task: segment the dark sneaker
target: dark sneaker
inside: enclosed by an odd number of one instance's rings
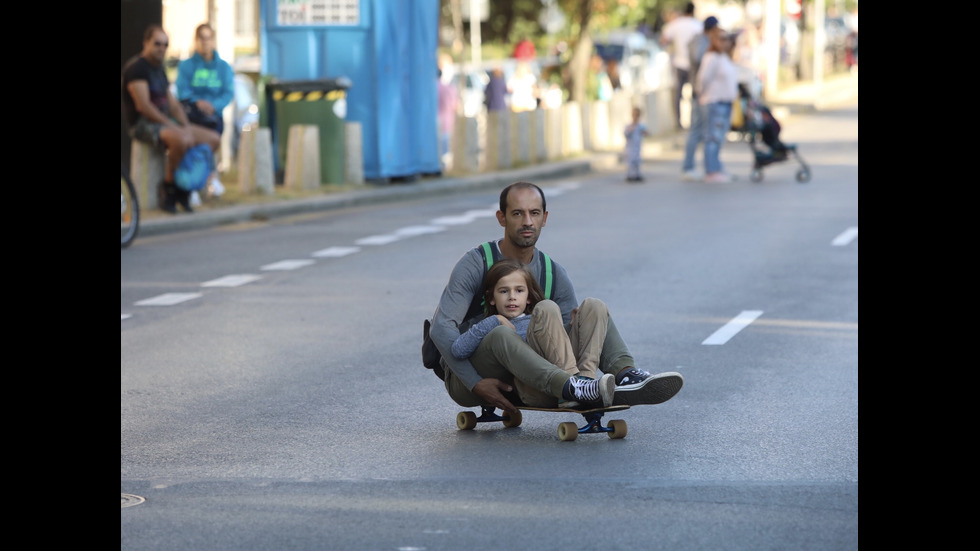
[[[570,378],[571,389],[573,394],[572,399],[578,402],[580,408],[591,408],[604,407],[612,405],[615,391],[615,379],[613,375],[609,374],[605,374],[597,380],[575,377]]]
[[[175,200],[185,211],[189,213],[193,213],[194,211],[191,205],[191,192],[178,188],[176,188],[175,195]]]
[[[684,382],[683,378],[678,372],[667,372],[653,375],[643,370],[635,368],[630,368],[620,373],[617,377],[619,382],[615,388],[615,393],[613,401],[613,405],[630,405],[659,404],[668,400],[678,393]]]
[[[581,404],[577,401],[570,399],[560,398],[558,404],[558,408],[579,408]],[[590,381],[595,380],[591,378],[579,375],[577,375],[572,378],[577,379],[585,381]],[[571,390],[575,389],[573,386]]]
[[[158,194],[158,205],[160,209],[171,214],[177,214],[176,201],[175,184],[166,182],[161,182],[158,186],[157,190]]]

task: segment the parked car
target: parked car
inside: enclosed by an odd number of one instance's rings
[[[672,76],[669,55],[656,41],[648,39],[645,35],[639,32],[626,30],[614,30],[607,33],[600,33],[594,37],[595,53],[606,62],[614,61],[619,67],[620,86],[624,89],[631,89],[636,93],[648,93],[672,84]]]
[[[488,73],[482,69],[457,69],[450,81],[451,85],[460,90],[460,102],[463,109],[463,113],[465,117],[474,117],[485,108],[484,101],[484,91],[489,79]],[[463,79],[463,85],[460,89],[460,80]]]

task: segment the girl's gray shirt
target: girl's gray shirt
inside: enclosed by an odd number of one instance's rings
[[[475,320],[464,319],[475,296],[482,294],[485,271],[485,262],[482,248],[478,246],[471,249],[462,255],[455,265],[432,318],[430,337],[442,356],[442,361],[467,389],[472,389],[482,378],[467,358],[462,360],[452,357],[452,345],[462,332],[466,331]],[[571,281],[564,267],[552,258],[554,294],[552,298],[560,307],[564,323],[567,327],[571,320],[571,311],[578,306],[577,298]],[[529,267],[538,279],[539,283],[544,280],[543,274],[544,268],[536,249]],[[501,257],[496,239],[491,243],[495,258]]]
[[[467,331],[459,336],[454,342],[452,348],[453,355],[458,359],[467,359],[474,353],[482,340],[489,332],[502,324],[496,315],[492,315],[471,326]],[[526,313],[510,320],[514,324],[516,332],[525,340],[531,316]]]

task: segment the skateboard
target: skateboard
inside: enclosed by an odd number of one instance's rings
[[[630,405],[609,405],[611,406],[589,409],[559,408],[546,408],[526,406],[518,406],[518,411],[516,415],[505,414],[501,415],[495,414],[495,407],[481,406],[482,412],[478,417],[473,411],[463,411],[458,413],[456,419],[457,426],[461,430],[473,430],[478,423],[502,421],[504,426],[509,428],[521,425],[523,418],[520,410],[573,413],[581,414],[586,419],[586,424],[580,428],[575,422],[561,422],[558,427],[558,436],[561,441],[574,441],[579,434],[594,433],[605,433],[612,439],[623,439],[627,433],[627,423],[623,420],[611,420],[604,428],[600,422],[604,412],[628,410]]]

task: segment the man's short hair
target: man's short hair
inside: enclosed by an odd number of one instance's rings
[[[688,2],[685,7],[684,11],[685,15],[688,15],[693,16],[693,15],[695,11],[695,6],[693,2]]]
[[[144,43],[152,39],[154,35],[157,31],[165,32],[161,25],[155,23],[150,25],[144,30],[143,41]]]
[[[532,183],[524,181],[519,181],[505,187],[500,194],[499,203],[499,208],[502,213],[506,213],[507,203],[507,196],[512,189],[531,188],[535,189],[541,197],[542,201],[542,210],[547,213],[545,195],[543,191],[540,187]]]

